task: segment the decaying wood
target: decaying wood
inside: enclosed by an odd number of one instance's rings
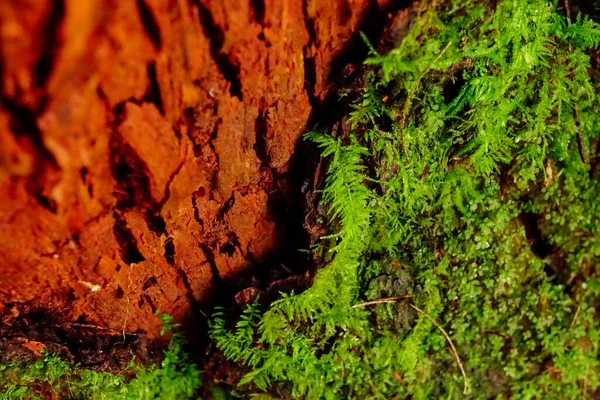
[[[348,0],[189,0],[9,0],[0,2],[0,286],[0,316],[6,324],[28,312],[40,310],[65,323],[75,322],[122,331],[158,334],[161,324],[154,310],[166,311],[179,320],[225,282],[278,253],[285,238],[286,224],[275,210],[294,205],[296,190],[290,180],[290,160],[311,113],[328,94],[330,73],[348,40],[355,37],[364,15],[383,12],[386,1]]]

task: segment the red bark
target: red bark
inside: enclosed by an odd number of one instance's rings
[[[290,160],[314,107],[328,95],[331,67],[367,11],[380,10],[379,2],[363,0],[89,0],[5,0],[0,3],[0,191],[0,315],[6,325],[23,313],[40,310],[60,321],[77,321],[156,336],[161,322],[153,313],[157,308],[182,320],[192,305],[213,295],[216,283],[228,280],[279,252],[285,237],[286,221],[277,218],[271,205],[274,200],[290,204]]]

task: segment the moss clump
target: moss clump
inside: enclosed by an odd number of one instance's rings
[[[600,44],[600,26],[582,17],[570,21],[557,11],[557,3],[544,0],[501,0],[494,9],[484,0],[450,0],[424,4],[410,31],[399,47],[382,56],[372,50],[368,83],[351,114],[352,133],[346,138],[317,133],[308,134],[331,162],[323,196],[335,230],[330,263],[318,272],[313,286],[300,295],[286,295],[262,315],[256,306],[249,307],[233,332],[226,329],[222,314],[212,322],[212,337],[227,356],[252,368],[242,381],[267,391],[276,382],[298,398],[463,398],[463,378],[441,330],[422,313],[416,313],[410,305],[416,305],[448,332],[464,365],[468,381],[468,398],[582,398],[600,385],[600,327],[595,308],[600,297],[600,199],[600,187],[593,148],[600,136],[598,93],[589,76],[590,59],[585,51]],[[352,308],[360,302],[391,296],[400,297],[397,303]]]

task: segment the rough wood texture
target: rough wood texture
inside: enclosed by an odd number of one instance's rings
[[[312,109],[327,96],[332,67],[347,41],[356,37],[356,29],[365,13],[381,11],[384,2],[361,0],[2,0],[0,4],[0,313],[5,325],[27,312],[62,321],[73,321],[156,335],[161,323],[153,314],[156,308],[182,319],[192,305],[210,296],[223,282],[276,254],[285,239],[286,221],[273,208],[294,201],[289,194],[289,163],[297,142],[305,130]]]

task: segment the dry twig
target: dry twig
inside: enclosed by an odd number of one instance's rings
[[[126,332],[121,329],[115,329],[91,324],[71,322],[68,322],[57,325],[52,325],[59,327],[68,327],[85,328],[109,332],[115,335],[121,335],[121,334],[129,336],[142,336],[138,333],[130,332]]]
[[[350,308],[357,308],[362,307],[379,304],[389,303],[393,303],[400,302],[398,301],[405,299],[413,297],[410,295],[404,295],[406,296],[401,296],[385,298],[378,299],[357,304],[354,305]]]
[[[427,318],[435,326],[439,329],[449,344],[451,352],[457,363],[463,376],[464,386],[463,393],[466,394],[468,389],[468,384],[466,372],[453,342],[448,334],[439,323],[434,320],[431,316],[414,304],[409,304],[413,309]],[[357,304],[350,308],[355,308],[379,304],[390,303],[394,303],[407,298],[413,298],[409,295],[402,296],[383,298],[377,299],[375,300]]]
[[[438,323],[430,316],[425,312],[416,306],[412,304],[410,304],[411,307],[423,315],[435,325],[440,331],[446,339],[450,346],[452,354],[457,362],[463,376],[464,382],[464,388],[463,393],[466,394],[467,392],[468,386],[466,373],[463,365],[459,357],[456,349],[450,337],[440,324]]]

